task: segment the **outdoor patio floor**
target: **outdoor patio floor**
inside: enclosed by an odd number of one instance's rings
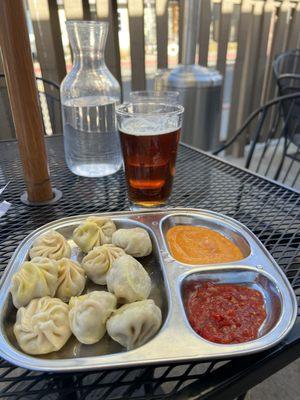
[[[289,365],[258,385],[248,392],[246,400],[296,400],[300,399],[300,359],[299,359]]]
[[[299,161],[294,161],[289,157],[287,157],[284,162],[282,170],[280,174],[281,181],[285,176],[287,174],[284,184],[287,186],[292,186],[295,177],[299,171]],[[276,168],[279,164],[281,159],[281,152],[279,147],[283,145],[283,141],[278,147],[274,158],[270,168],[267,176],[271,178],[276,173]],[[265,155],[260,168],[261,174],[264,175],[263,171],[267,169],[270,158],[271,159],[276,142],[275,142],[270,145],[268,150]],[[231,156],[221,156],[226,160],[232,163],[241,167],[244,167],[248,149],[249,149],[249,146],[246,146],[245,151],[245,156],[240,158],[235,157]],[[264,144],[257,144],[250,167],[251,170],[251,165],[256,166],[261,155],[263,150]],[[297,147],[292,144],[289,145],[288,152],[289,154],[293,154],[297,151]],[[296,184],[292,187],[297,190],[300,190],[300,176],[296,182]]]

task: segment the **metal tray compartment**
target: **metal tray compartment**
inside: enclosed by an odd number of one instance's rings
[[[186,276],[181,282],[181,292],[182,304],[185,311],[186,320],[189,324],[186,308],[186,301],[190,290],[206,282],[212,282],[216,284],[233,284],[242,285],[260,291],[263,296],[267,315],[266,318],[259,331],[259,338],[269,333],[281,320],[285,318],[284,313],[284,307],[280,290],[270,276],[262,272],[244,267],[228,267],[228,269],[217,270],[213,270],[205,272],[194,272]],[[189,326],[193,329],[191,325]]]
[[[13,307],[9,290],[13,274],[18,271],[22,264],[28,257],[28,252],[34,240],[51,229],[57,230],[67,238],[72,248],[72,258],[81,261],[82,255],[72,240],[72,232],[88,215],[65,218],[48,224],[29,234],[16,250],[6,270],[1,282],[0,297],[0,355],[8,361],[25,368],[43,371],[74,371],[133,366],[139,366],[177,361],[200,360],[208,360],[247,354],[263,350],[279,342],[291,329],[296,318],[296,299],[287,279],[274,260],[251,231],[237,221],[217,213],[195,209],[160,209],[136,212],[122,212],[95,214],[112,218],[119,228],[140,226],[148,230],[153,244],[153,251],[150,256],[139,259],[152,278],[152,290],[150,296],[162,310],[163,322],[161,329],[149,342],[134,350],[127,351],[107,336],[95,345],[81,345],[73,336],[60,351],[44,356],[29,356],[19,349],[12,332],[16,311]],[[203,280],[209,278],[224,282],[246,281],[248,285],[256,285],[263,290],[269,315],[262,331],[262,336],[256,340],[240,344],[228,345],[221,345],[204,340],[191,328],[185,314],[183,289],[190,276],[201,276]],[[241,261],[228,264],[195,266],[180,263],[171,256],[166,245],[165,235],[170,226],[183,223],[206,226],[219,231],[237,244],[246,258]],[[87,291],[106,288],[89,282],[87,286]]]
[[[160,308],[162,312],[162,327],[166,320],[168,312],[168,300],[167,292],[162,272],[157,241],[151,229],[147,226],[138,222],[129,220],[118,220],[117,217],[114,221],[118,229],[123,228],[133,228],[138,226],[147,230],[151,238],[153,246],[153,250],[150,255],[139,259],[151,278],[152,284],[151,292],[149,298],[153,299]],[[59,351],[36,357],[35,358],[53,359],[78,358],[87,356],[92,357],[108,354],[112,354],[125,351],[127,350],[113,340],[106,334],[102,340],[92,345],[86,345],[79,343],[77,339],[72,335],[64,347]],[[16,313],[17,311],[13,305],[11,295],[9,295],[5,304],[5,313],[6,317],[3,320],[3,326],[10,344],[21,352],[13,332],[13,326],[16,319]],[[58,226],[55,230],[62,234],[67,240],[71,247],[71,259],[80,262],[85,255],[76,245],[72,239],[72,233],[79,223],[71,224],[62,227]],[[106,285],[98,285],[87,279],[86,286],[83,294],[95,290],[107,290]],[[20,257],[15,262],[19,267],[25,260]],[[35,237],[26,243],[28,251]],[[25,259],[29,259],[28,254],[26,254]]]
[[[176,214],[168,216],[162,220],[161,225],[162,234],[166,239],[166,234],[169,229],[177,225],[189,225],[205,227],[213,230],[218,232],[233,242],[241,251],[245,259],[250,255],[250,248],[249,244],[241,232],[224,220],[219,220],[215,218],[211,218],[209,215],[205,216],[190,215],[184,214]],[[165,246],[168,250],[171,256],[171,253],[168,247],[167,241],[165,239]],[[192,264],[185,264],[191,268]]]

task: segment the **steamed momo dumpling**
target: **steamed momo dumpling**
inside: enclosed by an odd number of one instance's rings
[[[112,234],[116,231],[116,227],[113,221],[107,218],[101,217],[89,217],[84,221],[74,230],[73,235],[73,239],[75,243],[79,246],[81,250],[87,253],[95,247],[100,245],[105,244],[111,243]]]
[[[70,326],[73,333],[79,341],[84,344],[92,344],[97,342],[106,334],[106,321],[116,307],[117,301],[116,297],[112,294],[104,291],[94,291],[85,295],[71,298],[69,305],[70,310],[69,315]]]
[[[135,257],[143,257],[149,255],[152,251],[152,245],[150,237],[148,233],[145,229],[141,228],[132,228],[130,229],[120,229],[113,233],[112,238],[112,243],[117,246],[123,248],[126,253]]]
[[[102,285],[106,285],[106,276],[108,271],[111,267],[113,262],[119,257],[125,254],[124,250],[115,246],[111,244],[106,244],[101,246],[97,246],[92,250],[83,258],[82,262],[82,266],[85,271],[87,275],[94,283]]]
[[[58,283],[56,292],[55,296],[64,301],[68,301],[72,296],[78,296],[81,294],[85,287],[86,278],[84,270],[78,263],[70,259],[64,258],[58,262],[59,267],[58,274]]]
[[[58,265],[56,261],[43,257],[36,257],[29,261],[24,262],[19,271],[12,276],[12,285],[10,290],[12,295],[13,304],[17,308],[27,305],[32,299],[47,296],[54,296],[57,287],[58,273]]]
[[[144,300],[149,296],[151,289],[151,280],[148,274],[141,264],[131,256],[127,255],[123,255],[115,260],[107,274],[107,286],[109,291],[115,294],[118,299],[119,303],[130,303],[139,300]]]
[[[58,260],[64,257],[70,257],[71,253],[71,249],[70,246],[62,234],[53,230],[45,234],[35,240],[32,247],[29,252],[30,257],[31,259],[38,256],[45,257],[56,260]]]
[[[44,297],[39,299],[34,299],[25,307],[20,308],[17,313],[16,322],[14,326],[14,331],[18,344],[24,352],[35,355],[42,354],[46,354],[51,352],[60,350],[65,344],[71,335],[71,330],[69,324],[68,311],[68,305],[62,302],[60,299],[48,297]]]
[[[154,301],[149,299],[124,305],[117,310],[113,312],[113,314],[108,320],[106,326],[109,336],[123,346],[130,350],[145,344],[160,328],[162,322],[161,309],[155,305]]]

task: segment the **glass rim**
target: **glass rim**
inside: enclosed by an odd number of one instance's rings
[[[103,26],[108,27],[109,23],[105,21],[84,20],[79,20],[71,19],[65,22],[66,24],[66,26],[78,25],[83,26]]]
[[[167,116],[171,116],[180,115],[184,113],[184,107],[178,104],[162,103],[153,102],[149,101],[148,103],[142,102],[134,102],[136,103],[128,102],[124,103],[120,105],[116,106],[116,114],[122,116],[132,117],[143,116],[156,115]],[[157,113],[155,111],[145,112],[139,112],[125,111],[125,108],[129,106],[136,105],[138,104],[142,104],[141,105],[145,106],[145,104],[152,104],[157,107],[160,106],[168,107],[172,108],[176,108],[176,110]]]
[[[144,97],[160,97],[164,96],[175,97],[179,97],[180,93],[178,91],[168,90],[140,90],[138,91],[131,91],[129,94],[130,96],[137,95],[137,96],[146,94],[147,96]]]

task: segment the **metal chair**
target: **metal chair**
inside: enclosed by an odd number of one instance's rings
[[[60,91],[59,85],[46,79],[40,77],[36,77],[39,96],[40,103],[43,119],[44,127],[46,135],[49,135],[62,133],[62,119],[61,114]],[[4,74],[0,74],[0,139],[9,139],[15,137],[15,130],[12,117],[6,83]]]
[[[279,55],[276,57],[273,63],[273,70],[274,74],[279,90],[279,95],[282,96],[294,93],[300,92],[300,49],[296,49]],[[293,136],[293,141],[298,147],[300,143],[300,130]],[[283,103],[283,115],[285,119],[287,117],[289,103]],[[295,107],[294,112],[300,114],[300,101],[297,101]],[[294,123],[290,121],[288,129],[289,131],[293,131],[294,127],[290,124]]]
[[[279,55],[276,57],[273,63],[273,70],[275,78],[279,88],[279,92],[280,96],[298,92],[300,91],[300,49],[296,49]]]
[[[299,175],[300,177],[300,144],[295,138],[300,132],[300,114],[298,110],[300,99],[300,90],[298,93],[290,94],[273,99],[252,113],[238,131],[229,141],[212,153],[216,155],[233,145],[242,135],[246,135],[249,144],[246,147],[246,157],[245,168],[287,185],[291,187],[300,188]]]

